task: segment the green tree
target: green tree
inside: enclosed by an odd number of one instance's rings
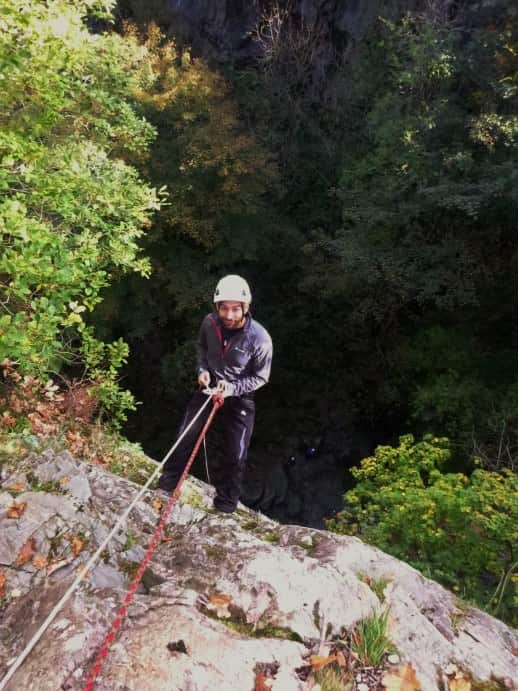
[[[411,435],[401,436],[397,447],[378,446],[373,456],[364,459],[352,472],[358,484],[344,495],[345,507],[327,526],[341,533],[356,535],[387,552],[408,562],[480,606],[488,608],[511,622],[517,620],[517,603],[516,581],[518,538],[518,477],[506,468],[500,473],[476,469],[469,478],[465,474],[446,472],[450,456],[448,439],[427,436],[417,443]]]
[[[210,308],[215,283],[221,274],[236,272],[245,274],[257,289],[261,281],[267,286],[271,258],[276,253],[285,254],[281,220],[276,219],[274,203],[283,195],[275,158],[248,133],[240,120],[231,85],[219,71],[201,59],[194,59],[187,50],[180,50],[152,24],[140,33],[131,25],[125,27],[124,34],[140,41],[148,56],[148,70],[157,76],[151,88],[146,84],[135,93],[135,106],[156,129],[157,135],[148,158],[138,163],[143,174],[157,186],[167,185],[169,196],[144,244],[153,268],[153,281],[146,282],[137,276],[127,276],[107,291],[105,301],[98,313],[107,337],[123,334],[129,339],[134,355],[126,372],[147,407],[146,429],[141,432],[160,448],[152,420],[154,405],[162,413],[164,406],[176,404],[194,384],[194,342],[201,318]],[[254,283],[254,275],[261,277]]]
[[[94,12],[108,18],[111,6],[90,0],[73,3],[62,0],[28,3],[10,0],[0,8],[0,160],[0,227],[2,250],[0,261],[0,359],[8,357],[18,363],[20,371],[44,377],[70,366],[79,367],[89,380],[96,382],[99,401],[124,418],[124,408],[133,406],[131,394],[119,390],[115,375],[129,352],[121,339],[109,344],[98,341],[84,317],[101,301],[101,292],[117,275],[132,271],[148,276],[150,262],[141,256],[138,243],[160,202],[156,191],[141,180],[135,168],[126,163],[123,156],[143,154],[154,137],[154,129],[131,106],[132,93],[153,75],[144,75],[141,68],[147,51],[132,40],[122,40],[117,34],[91,34],[84,21]]]
[[[432,308],[449,309],[476,303],[479,282],[509,266],[508,246],[516,240],[514,219],[518,207],[516,162],[518,122],[511,103],[515,94],[513,26],[509,21],[496,29],[476,30],[467,36],[453,23],[436,24],[418,14],[407,14],[398,24],[381,20],[376,33],[363,47],[363,55],[353,72],[352,129],[349,148],[342,164],[338,193],[343,205],[343,226],[334,233],[316,235],[311,251],[321,253],[322,260],[309,272],[308,282],[316,281],[330,293],[346,296],[358,317],[385,324],[399,317]]]
[[[490,26],[474,19],[468,7],[452,21],[424,13],[408,13],[395,22],[381,19],[361,47],[358,61],[351,65],[351,94],[339,181],[334,190],[342,205],[342,223],[316,228],[305,246],[304,276],[300,286],[305,292],[322,296],[332,307],[327,313],[331,321],[339,319],[349,335],[347,348],[361,380],[347,377],[359,392],[363,411],[393,427],[409,421],[421,431],[446,432],[463,447],[461,457],[468,457],[471,437],[477,438],[491,457],[498,455],[499,435],[481,423],[498,409],[509,385],[494,374],[507,368],[508,379],[516,381],[512,344],[517,332],[507,304],[516,302],[516,214],[518,210],[516,84],[516,22],[503,11],[495,15]],[[442,348],[435,353],[444,360],[469,355],[461,369],[418,371],[408,361],[425,363],[428,354],[418,351],[427,341],[420,335],[438,328],[451,335],[448,358]],[[453,333],[470,334],[462,345]],[[504,420],[516,419],[511,410]]]

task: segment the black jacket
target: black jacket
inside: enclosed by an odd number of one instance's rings
[[[243,329],[238,331],[223,349],[222,325],[218,315],[210,314],[204,318],[200,330],[197,345],[197,372],[208,371],[214,384],[220,380],[225,380],[233,385],[233,396],[239,396],[253,392],[268,382],[270,373],[273,351],[272,340],[266,329],[248,314]]]

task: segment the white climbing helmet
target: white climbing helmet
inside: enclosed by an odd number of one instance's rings
[[[238,275],[227,275],[220,280],[217,285],[215,290],[213,299],[214,303],[225,301],[235,301],[249,304],[252,300],[251,292],[247,281]]]

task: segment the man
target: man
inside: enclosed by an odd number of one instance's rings
[[[216,314],[208,314],[202,322],[197,343],[197,365],[198,383],[201,388],[216,386],[225,398],[225,402],[215,419],[216,424],[222,424],[225,438],[225,459],[211,468],[211,479],[216,489],[214,508],[229,514],[235,510],[239,499],[249,444],[253,430],[255,413],[254,392],[269,381],[272,356],[272,342],[268,333],[251,315],[249,309],[252,298],[248,283],[238,275],[227,275],[218,282],[214,295]],[[195,442],[210,412],[210,406],[207,406],[165,465],[157,487],[171,493],[180,479]],[[194,394],[189,404],[180,428],[180,433],[184,430],[206,400],[206,394],[200,391]]]

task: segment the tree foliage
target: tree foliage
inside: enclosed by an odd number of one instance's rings
[[[218,70],[200,58],[192,58],[188,50],[181,50],[153,24],[140,32],[130,24],[124,27],[124,35],[138,40],[147,54],[147,69],[155,76],[152,86],[145,85],[134,93],[135,106],[156,129],[157,137],[150,149],[150,157],[137,163],[143,174],[158,186],[167,185],[169,196],[143,245],[153,268],[153,281],[146,283],[137,276],[126,276],[107,291],[105,302],[98,313],[99,327],[110,336],[121,333],[128,337],[137,354],[128,375],[138,388],[151,416],[154,403],[158,396],[164,405],[175,404],[195,385],[194,366],[194,342],[201,318],[212,308],[211,299],[216,281],[224,273],[242,273],[252,280],[254,273],[263,272],[283,240],[278,238],[281,224],[275,217],[272,202],[283,196],[275,157],[256,141],[241,122],[230,84]],[[150,362],[156,364],[151,377],[142,380],[138,372],[148,368]],[[155,436],[154,426],[148,426],[146,435]]]
[[[518,374],[510,345],[517,332],[507,304],[516,299],[517,132],[516,101],[516,20],[503,13],[490,25],[481,21],[473,27],[469,12],[453,20],[415,11],[393,21],[381,19],[361,47],[358,60],[351,65],[351,92],[346,139],[335,192],[342,205],[342,223],[314,229],[305,247],[306,259],[301,289],[322,295],[345,318],[348,332],[357,349],[364,409],[373,404],[374,417],[396,410],[395,425],[405,421],[423,431],[446,432],[469,453],[473,438],[494,460],[500,443],[494,427],[514,425],[516,410],[501,411],[500,398],[510,400]],[[427,340],[426,334],[449,336],[449,341]],[[435,345],[433,357],[438,366],[426,370],[426,364]],[[506,445],[514,446],[514,433],[506,434]],[[461,366],[455,369],[445,365],[452,357]],[[506,379],[494,374],[506,368]]]
[[[2,254],[0,258],[0,360],[7,357],[18,363],[20,371],[43,377],[69,366],[79,366],[90,380],[98,381],[97,394],[102,403],[122,416],[125,407],[132,406],[132,395],[117,388],[116,373],[127,357],[127,347],[121,339],[108,343],[99,342],[84,317],[101,301],[101,291],[117,275],[134,270],[147,277],[150,269],[149,261],[141,256],[138,242],[160,202],[156,191],[142,181],[136,169],[124,161],[124,155],[144,153],[154,136],[154,129],[132,107],[131,96],[145,78],[141,69],[146,50],[135,42],[113,34],[92,34],[84,23],[88,13],[104,10],[101,4],[90,0],[74,3],[61,0],[28,4],[19,0],[10,0],[0,9],[0,73],[3,79],[0,94],[0,213]]]
[[[352,109],[354,136],[342,164],[337,193],[343,204],[343,225],[332,236],[316,235],[312,247],[322,252],[323,259],[316,269],[332,265],[336,271],[309,272],[309,280],[347,297],[358,316],[384,323],[405,313],[431,308],[454,309],[475,303],[480,282],[508,265],[507,247],[516,240],[514,218],[518,203],[516,169],[518,120],[511,107],[517,86],[513,83],[514,51],[511,41],[512,25],[497,30],[474,31],[469,37],[455,24],[435,25],[414,13],[407,15],[399,23],[381,22],[374,37],[366,43],[353,77]]]
[[[338,532],[355,535],[410,563],[479,605],[489,607],[512,622],[518,614],[516,584],[518,533],[518,505],[516,501],[518,490],[518,477],[507,469],[500,473],[477,469],[468,477],[462,473],[454,473],[447,470],[450,454],[447,438],[427,437],[416,443],[411,435],[401,436],[398,447],[378,446],[373,456],[364,459],[352,472],[357,482],[355,487],[344,495],[345,508],[327,525]]]

